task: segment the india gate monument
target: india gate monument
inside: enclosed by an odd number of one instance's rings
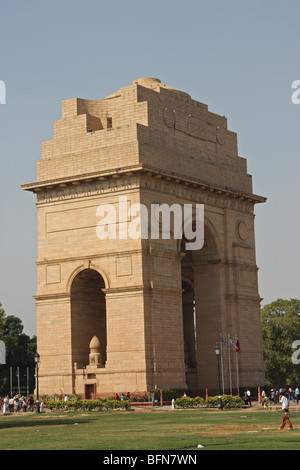
[[[37,161],[37,182],[22,185],[23,189],[35,193],[37,200],[38,232],[38,256],[37,263],[38,283],[36,295],[38,352],[40,356],[39,375],[39,390],[41,394],[80,394],[86,398],[117,393],[131,393],[162,389],[189,389],[202,394],[206,389],[217,391],[218,385],[215,346],[222,336],[228,344],[228,336],[240,343],[238,355],[239,379],[234,374],[236,351],[223,347],[223,383],[229,392],[229,376],[228,355],[231,354],[233,387],[263,385],[265,380],[260,321],[260,298],[258,288],[254,225],[254,205],[265,202],[265,198],[254,194],[246,160],[238,155],[237,135],[227,128],[227,118],[210,112],[207,105],[192,99],[190,95],[163,84],[159,79],[143,78],[100,100],[70,99],[62,102],[62,118],[54,122],[53,140],[42,143],[42,158]],[[203,207],[202,244],[196,249],[189,249],[188,237],[175,226],[175,209],[190,208],[190,232],[196,234],[196,208]],[[169,208],[170,233],[165,233],[165,223],[160,212],[161,207]],[[158,228],[153,235],[151,228],[155,221]]]

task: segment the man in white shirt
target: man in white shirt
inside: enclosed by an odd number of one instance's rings
[[[251,393],[249,389],[248,388],[246,394],[247,392],[247,400],[250,407],[252,406],[251,399]]]
[[[280,402],[282,406],[283,417],[282,418],[282,424],[280,428],[278,429],[282,430],[285,426],[287,422],[289,425],[289,430],[292,430],[293,428],[291,421],[290,423],[289,408],[289,403],[287,398],[282,394],[280,394]]]

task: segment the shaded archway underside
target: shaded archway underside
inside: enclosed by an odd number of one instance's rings
[[[88,364],[89,358],[89,345],[91,340],[95,335],[99,338],[101,347],[100,350],[104,364],[106,361],[106,348],[107,344],[106,321],[106,306],[105,295],[102,290],[105,289],[105,284],[101,275],[96,271],[92,269],[85,269],[77,274],[72,283],[71,290],[71,331],[72,353],[72,362],[77,364],[79,367]]]

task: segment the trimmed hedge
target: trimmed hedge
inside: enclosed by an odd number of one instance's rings
[[[122,401],[116,400],[107,400],[103,402],[103,408],[107,410],[120,409],[126,410],[130,410],[131,408],[131,406],[130,401],[126,400],[120,400]]]
[[[205,404],[205,400],[203,398],[199,397],[192,398],[187,396],[185,397],[177,398],[174,402],[174,406],[177,408],[193,408],[206,405]]]
[[[205,401],[204,398],[198,397],[193,398],[189,397],[185,397],[177,398],[174,402],[175,408],[194,408],[204,406],[208,408],[218,408],[218,396],[214,397],[210,397]],[[228,409],[237,408],[241,408],[244,404],[243,400],[237,396],[226,395],[222,395],[222,407]]]
[[[45,407],[52,411],[75,411],[79,410],[88,411],[99,411],[122,410],[131,410],[131,403],[127,400],[122,401],[111,399],[97,399],[93,400],[89,399],[81,399],[77,397],[66,402],[61,399],[56,400],[46,399],[44,402]],[[175,408],[195,408],[199,407],[216,408],[218,407],[218,396],[210,397],[206,400],[203,398],[198,396],[194,398],[186,396],[174,399],[174,404]],[[227,409],[240,408],[245,404],[239,396],[223,395],[222,397],[222,407]]]
[[[229,409],[237,408],[241,408],[245,405],[243,401],[240,397],[236,396],[227,395],[223,395],[221,396],[222,402],[222,407],[225,408]],[[206,404],[208,408],[217,408],[218,406],[218,396],[214,396],[216,397],[210,397],[206,400]]]
[[[63,400],[45,400],[44,405],[51,411],[61,411],[65,410],[72,411],[80,410],[89,411],[94,411],[123,410],[130,410],[131,406],[129,401],[108,400],[94,399],[96,400],[86,399],[77,399],[75,400],[70,400],[66,402]]]

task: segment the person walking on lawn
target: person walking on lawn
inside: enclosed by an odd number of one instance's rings
[[[282,424],[280,428],[278,429],[283,430],[286,424],[288,423],[289,427],[288,429],[290,430],[294,429],[290,420],[289,407],[289,402],[287,398],[284,394],[280,394],[280,402],[282,406],[282,414],[283,412],[282,420]]]

